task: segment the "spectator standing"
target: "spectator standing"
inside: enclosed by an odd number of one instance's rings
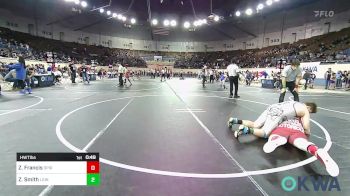
[[[349,80],[348,76],[348,72],[346,71],[343,72],[343,77],[342,75],[344,86],[343,84],[345,90],[347,88],[348,80]]]
[[[347,78],[346,76],[347,79],[345,87],[347,90],[350,88],[350,70],[348,70],[347,73]]]
[[[72,84],[73,83],[77,83],[75,82],[76,76],[76,66],[74,64],[70,64],[69,66],[71,77]]]
[[[207,67],[205,64],[202,69],[202,74],[201,72],[202,78],[202,83],[203,89],[205,87],[205,83],[207,79],[208,78],[206,78],[208,73],[207,68]]]
[[[303,76],[304,81],[305,79],[304,89],[306,90],[310,79],[311,75],[309,71],[310,70],[306,70]]]
[[[165,82],[166,80],[166,74],[165,76],[166,72],[166,68],[167,70],[166,66],[164,70],[164,68],[161,69],[161,82],[163,82],[163,78]]]
[[[336,78],[336,74],[333,72],[331,75],[331,77],[329,83],[328,89],[331,90],[335,90]]]
[[[4,69],[2,65],[0,65],[0,80],[4,80],[3,76],[5,75],[5,67]],[[0,97],[1,95],[1,89],[2,91],[1,87],[1,83],[0,86]]]
[[[102,69],[99,69],[98,73],[97,74],[100,80],[102,80],[102,78],[103,74]]]
[[[32,88],[31,90],[32,84],[32,80],[33,82],[32,78],[34,77],[35,71],[34,73],[34,69],[33,67],[29,67],[27,70],[26,75],[25,84],[26,88],[24,89],[29,93],[27,94],[32,94]]]
[[[126,65],[125,67],[125,84],[126,86],[126,82],[127,80],[130,84],[131,87],[132,84],[130,80],[131,71],[130,70],[126,68]]]
[[[168,69],[166,74],[168,81],[170,78],[171,72],[169,68],[169,71]]]
[[[325,89],[328,89],[332,74],[332,72],[331,68],[328,68],[328,72],[327,70],[325,74],[324,73],[325,83]]]
[[[310,77],[309,84],[309,88],[314,88],[314,82],[316,78],[316,75],[315,74],[311,72]]]
[[[88,67],[84,64],[83,64],[81,69],[83,81],[85,83],[86,81],[89,85],[90,81],[88,71]]]
[[[222,88],[226,89],[225,83],[227,76],[225,72],[221,72],[220,75],[220,81],[221,87],[224,87]]]
[[[252,73],[248,70],[247,69],[245,77],[246,81],[246,85],[250,86],[251,84],[252,77]]]
[[[339,70],[336,74],[336,88],[341,88],[342,86],[342,72],[340,71]]]

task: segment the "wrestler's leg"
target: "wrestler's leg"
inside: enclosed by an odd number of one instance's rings
[[[265,110],[258,118],[255,122],[248,120],[241,120],[237,118],[231,117],[228,122],[228,126],[230,129],[233,125],[234,124],[240,124],[248,127],[255,128],[261,128],[264,124],[267,118],[267,111]]]
[[[262,128],[253,128],[242,125],[239,128],[239,129],[234,132],[234,135],[237,139],[240,135],[245,134],[252,134],[259,137],[266,138],[270,135],[271,132],[278,126],[281,121],[282,117],[276,116],[271,116],[267,115],[267,116],[264,123]],[[253,123],[258,125],[259,121],[257,121]]]
[[[271,133],[271,134],[268,139],[268,142],[264,144],[263,150],[265,153],[269,153],[273,152],[276,148],[287,143],[289,136],[289,131],[283,128],[275,128]]]
[[[321,148],[319,148],[314,144],[308,141],[308,140],[305,135],[306,134],[300,133],[299,134],[295,134],[289,138],[289,142],[301,150],[308,152],[313,155],[325,165],[327,171],[331,176],[335,177],[339,175],[339,168],[337,164],[330,156],[327,151]]]

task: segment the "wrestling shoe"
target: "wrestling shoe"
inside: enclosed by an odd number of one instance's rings
[[[227,123],[228,127],[231,128],[232,128],[233,124],[237,124],[238,123],[238,119],[236,118],[230,117]]]
[[[327,151],[321,148],[316,151],[316,157],[325,165],[326,169],[330,176],[335,177],[339,175],[339,168],[337,164],[330,156]]]
[[[249,132],[249,127],[243,126],[245,125],[240,125],[238,130],[234,131],[234,137],[238,139],[238,137],[242,135],[243,134],[248,134]]]
[[[234,118],[230,117],[227,123],[228,128],[232,128],[233,124],[233,119]]]
[[[269,139],[267,143],[265,143],[264,147],[263,145],[263,150],[265,153],[269,153],[273,152],[276,148],[287,143],[287,139],[284,137],[276,135],[273,135],[271,139]]]

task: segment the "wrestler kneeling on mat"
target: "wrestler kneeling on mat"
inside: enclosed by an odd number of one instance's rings
[[[284,102],[270,105],[258,118],[255,122],[247,120],[240,120],[236,118],[231,117],[228,122],[228,126],[231,128],[233,124],[241,124],[238,130],[233,133],[236,138],[243,134],[253,134],[259,137],[267,138],[270,134],[278,125],[284,121],[289,119],[293,119],[297,117],[301,118],[302,125],[306,133],[310,133],[310,113],[317,113],[317,105],[311,102],[303,103],[292,101],[288,101]]]
[[[276,128],[272,131],[270,136],[268,138],[268,142],[264,145],[263,149],[265,153],[271,153],[279,146],[286,144],[287,142],[291,144],[299,149],[309,153],[317,158],[325,167],[330,176],[335,177],[339,175],[339,168],[336,162],[329,155],[325,149],[319,148],[313,143],[308,140],[306,136],[310,134],[310,132],[305,132],[300,118],[297,118],[284,121]]]

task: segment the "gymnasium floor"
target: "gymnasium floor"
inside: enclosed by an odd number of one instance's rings
[[[33,90],[35,94],[23,96],[12,93],[5,93],[0,99],[0,151],[1,155],[0,174],[0,195],[8,196],[39,195],[61,196],[76,195],[166,196],[192,195],[197,196],[228,195],[350,195],[350,115],[349,93],[301,93],[301,101],[314,101],[321,107],[318,113],[312,116],[312,135],[309,139],[320,147],[330,148],[330,154],[340,166],[340,173],[338,179],[341,191],[319,192],[313,190],[311,180],[305,183],[311,190],[285,192],[280,185],[282,179],[286,176],[320,176],[324,178],[329,177],[322,165],[308,155],[288,145],[279,148],[271,154],[264,154],[262,147],[266,140],[247,135],[237,140],[233,138],[233,134],[225,125],[229,116],[255,120],[267,105],[278,102],[278,94],[274,90],[241,86],[239,91],[240,99],[229,99],[227,90],[221,89],[218,84],[208,84],[204,90],[199,80],[195,79],[180,80],[176,78],[162,83],[158,80],[144,79],[136,82],[130,87],[119,88],[116,80],[95,81],[88,85],[79,84],[75,85],[70,84]],[[71,152],[83,150],[101,153],[101,185],[97,187],[73,186],[16,186],[15,179],[16,152]],[[292,95],[287,93],[286,100]]]

